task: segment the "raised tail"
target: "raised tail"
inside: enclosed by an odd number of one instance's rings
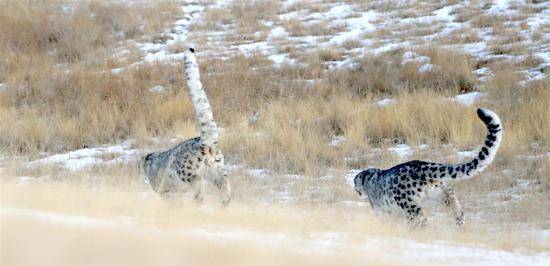
[[[188,89],[192,100],[199,126],[201,141],[205,144],[209,146],[216,144],[218,140],[219,136],[218,128],[214,120],[209,101],[203,88],[200,79],[199,67],[194,53],[194,49],[190,47],[184,54],[185,75]]]
[[[482,171],[492,162],[499,148],[501,141],[503,128],[499,117],[492,111],[481,108],[477,110],[478,117],[484,122],[488,129],[488,133],[484,143],[476,157],[472,161],[450,166],[448,169],[451,178],[462,179],[470,178]]]

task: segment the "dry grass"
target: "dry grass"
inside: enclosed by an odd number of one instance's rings
[[[350,89],[355,92],[360,97],[365,97],[371,93],[381,93],[396,94],[407,91],[425,90],[443,92],[450,92],[454,94],[473,90],[477,83],[477,79],[473,73],[474,67],[472,60],[466,55],[446,49],[430,48],[432,49],[420,50],[421,54],[428,55],[431,59],[431,63],[438,67],[432,71],[427,73],[420,73],[417,69],[421,66],[417,64],[411,64],[401,65],[403,52],[399,51],[378,55],[366,55],[360,62],[360,68],[353,70],[343,70],[333,74],[329,74],[332,80],[342,86]]]
[[[170,83],[178,82],[177,75],[168,74],[171,70],[160,70],[164,66],[156,66],[154,70],[146,66],[129,70],[122,75],[111,75],[108,70],[116,66],[111,45],[122,40],[139,36],[152,36],[169,22],[177,7],[174,3],[164,2],[138,5],[89,3],[74,5],[74,11],[63,11],[60,1],[45,1],[36,9],[37,2],[19,2],[10,1],[0,3],[1,18],[0,33],[3,37],[0,42],[0,51],[5,71],[0,74],[0,82],[5,83],[8,89],[2,92],[0,98],[3,122],[0,131],[2,135],[0,142],[3,150],[22,153],[34,153],[38,151],[55,151],[88,146],[100,142],[108,142],[122,138],[132,132],[137,134],[145,126],[160,132],[173,124],[173,117],[183,118],[181,111],[187,112],[188,104],[158,105],[163,96],[153,95],[146,90],[150,87],[161,84],[170,87]],[[167,112],[175,114],[163,119],[147,119],[149,111],[151,115]],[[179,102],[182,98],[177,96],[168,101]],[[135,116],[131,119],[122,120],[121,116]],[[172,95],[178,95],[177,89]]]
[[[191,29],[194,30],[203,30],[218,31],[223,30],[225,25],[232,24],[234,19],[231,12],[225,8],[208,8],[203,15],[204,19],[201,23],[193,25]]]
[[[330,21],[308,22],[304,22],[297,18],[293,18],[284,20],[282,24],[285,29],[289,32],[291,36],[328,36],[345,30],[345,25],[335,24],[328,22]]]
[[[237,1],[233,2],[230,8],[231,12],[237,28],[237,32],[242,33],[252,33],[258,31],[262,25],[262,20],[270,19],[276,15],[279,9],[279,2],[275,1],[257,0],[252,1]]]
[[[448,35],[437,38],[437,42],[441,44],[451,44],[474,43],[479,42],[482,40],[479,36],[478,30],[474,28],[464,27],[466,28],[461,28],[451,31]]]
[[[503,28],[504,26],[503,24],[506,20],[506,18],[500,15],[481,14],[471,19],[472,26],[480,28],[490,27],[495,28]]]
[[[427,55],[441,68],[435,73],[422,74],[400,65],[401,53],[365,57],[358,70],[342,70],[325,72],[321,61],[335,57],[330,53],[324,57],[322,52],[306,67],[289,66],[276,69],[261,54],[250,58],[239,56],[226,60],[200,58],[204,84],[210,97],[217,118],[226,131],[223,144],[231,162],[272,169],[283,172],[317,174],[331,167],[347,167],[343,158],[361,156],[362,151],[394,143],[431,144],[435,146],[448,143],[472,148],[482,140],[484,130],[474,113],[474,108],[467,108],[444,100],[445,95],[471,90],[476,82],[472,75],[473,66],[468,57],[438,48],[418,52]],[[105,73],[91,73],[84,67],[78,68],[73,64],[72,71],[67,73],[45,62],[38,64],[30,62],[31,67],[8,81],[9,89],[1,93],[3,126],[0,139],[5,151],[26,154],[34,152],[68,150],[134,138],[142,145],[153,136],[192,136],[194,131],[194,115],[181,79],[181,66],[159,65],[144,66],[129,70],[120,75]],[[503,118],[507,131],[502,150],[511,155],[520,150],[528,151],[531,144],[536,143],[548,147],[547,126],[533,130],[526,125],[535,123],[542,124],[548,117],[546,107],[548,82],[532,84],[533,89],[517,90],[513,85],[519,80],[507,80],[515,75],[498,74],[486,84],[492,99],[499,99],[497,103],[483,103],[487,107],[494,108]],[[381,93],[393,94],[400,104],[382,108],[375,107],[371,101]],[[341,148],[327,146],[333,137],[340,135],[348,138]],[[253,126],[242,123],[259,110],[261,117],[259,122]],[[147,89],[159,84],[168,88],[166,93],[152,93]],[[315,83],[304,86],[303,79],[316,79]],[[259,131],[264,137],[252,137]],[[24,84],[28,89],[18,89]],[[498,94],[491,94],[498,89]]]
[[[339,61],[343,59],[343,54],[340,50],[333,48],[322,48],[316,51],[320,61]]]
[[[8,57],[24,54],[31,55],[42,55],[47,52],[53,53],[59,62],[72,62],[83,61],[97,63],[94,57],[105,58],[107,54],[101,53],[112,43],[125,38],[136,38],[142,36],[154,37],[170,20],[177,11],[177,6],[171,2],[161,2],[157,4],[149,4],[145,3],[133,5],[121,3],[103,4],[99,2],[89,2],[81,4],[67,4],[69,10],[65,11],[62,7],[61,1],[50,1],[35,2],[5,1],[0,3],[2,22],[0,26],[0,32],[3,36],[1,46],[3,54],[8,53]],[[6,75],[12,74],[9,71]]]
[[[349,50],[362,47],[363,46],[362,43],[357,40],[348,39],[342,43],[342,47],[343,47],[348,50]]]

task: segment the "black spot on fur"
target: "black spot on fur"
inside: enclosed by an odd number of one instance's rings
[[[481,151],[483,154],[488,155],[489,153],[488,149],[485,147],[483,147]]]
[[[486,139],[485,144],[487,147],[492,147],[493,143],[492,141],[488,140],[487,141]]]
[[[488,124],[487,127],[489,130],[490,131],[496,131],[496,132],[500,131],[500,125],[496,124]]]
[[[490,133],[487,137],[487,140],[489,140],[493,142],[496,141],[496,136],[495,136],[491,134]]]
[[[479,154],[479,158],[480,160],[484,160],[485,159],[485,155],[480,152]]]
[[[493,119],[485,113],[482,109],[478,109],[477,112],[478,117],[486,124],[488,125]]]

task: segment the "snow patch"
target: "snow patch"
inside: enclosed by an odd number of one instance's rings
[[[426,64],[430,62],[431,61],[430,57],[426,56],[422,56],[415,53],[411,51],[410,51],[403,54],[402,59],[401,65],[405,65],[411,63],[422,64]]]
[[[385,99],[380,100],[375,103],[377,106],[382,107],[395,104],[397,100],[389,98],[385,98]]]
[[[410,146],[405,144],[400,144],[393,147],[388,148],[388,150],[396,155],[401,159],[406,158],[412,154],[413,152]]]
[[[329,142],[329,146],[335,147],[339,146],[342,142],[346,140],[347,139],[343,136],[334,136],[331,142],[330,144]]]
[[[347,26],[348,31],[339,34],[333,37],[329,40],[329,44],[333,44],[340,45],[348,40],[359,40],[363,34],[369,31],[375,30],[377,28],[370,22],[378,17],[378,13],[372,10],[363,13],[361,17],[345,19],[344,22]]]
[[[268,59],[272,61],[276,66],[279,66],[286,63],[287,64],[295,64],[295,60],[290,58],[289,58],[287,54],[274,54],[269,56],[268,55]]]
[[[159,85],[152,87],[148,89],[149,92],[154,93],[163,93],[165,91],[165,87],[162,86],[162,85]]]
[[[452,21],[455,19],[455,16],[451,14],[455,7],[453,6],[446,6],[442,8],[437,10],[434,12],[436,17],[440,20],[445,21],[447,22]]]
[[[428,73],[433,71],[436,67],[435,65],[428,63],[425,64],[420,67],[419,66],[418,72],[421,73]]]
[[[115,163],[128,163],[136,158],[140,152],[139,150],[129,148],[132,141],[126,141],[120,145],[99,147],[97,148],[88,148],[72,151],[67,153],[51,155],[45,158],[29,162],[25,164],[28,167],[47,164],[53,164],[58,165],[72,171],[79,171],[97,165],[104,163],[114,164]],[[115,157],[114,159],[106,160],[100,157]]]
[[[355,187],[354,183],[354,179],[356,175],[363,171],[364,170],[356,169],[352,169],[348,171],[345,176],[345,181],[347,185],[353,188]]]
[[[458,95],[450,99],[457,102],[463,105],[468,106],[472,105],[474,103],[478,100],[483,96],[485,95],[485,93],[477,92],[470,92],[472,93],[467,93]]]
[[[247,171],[249,175],[258,178],[263,178],[267,177],[270,173],[270,171],[266,169],[248,169]]]
[[[273,28],[268,35],[268,40],[278,39],[282,39],[287,38],[289,34],[288,33],[285,28],[284,28],[280,26]]]

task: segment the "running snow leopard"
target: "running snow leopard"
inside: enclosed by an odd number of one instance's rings
[[[199,67],[194,52],[194,48],[189,48],[184,54],[185,76],[188,88],[196,114],[200,130],[200,136],[181,142],[173,148],[166,151],[151,153],[144,157],[142,163],[147,178],[153,189],[158,193],[165,196],[176,195],[192,190],[194,194],[194,199],[199,202],[203,202],[202,192],[205,180],[210,182],[220,191],[222,204],[226,207],[230,200],[231,188],[226,176],[226,171],[224,163],[224,157],[218,143],[219,137],[219,130],[214,119],[209,102],[200,80]]]
[[[445,205],[451,209],[459,226],[464,223],[464,215],[460,205],[452,189],[445,184],[445,180],[470,178],[484,169],[493,161],[501,142],[502,134],[502,127],[500,119],[493,111],[478,108],[477,113],[479,117],[485,124],[489,131],[484,144],[475,158],[471,161],[459,164],[445,164],[425,162],[416,160],[397,165],[389,169],[384,170],[372,168],[363,171],[356,175],[354,179],[355,189],[360,196],[366,195],[373,209],[377,212],[383,212],[392,213],[396,211],[405,214],[411,224],[423,226],[426,221],[421,204],[427,195],[427,189],[439,190],[442,194]]]

